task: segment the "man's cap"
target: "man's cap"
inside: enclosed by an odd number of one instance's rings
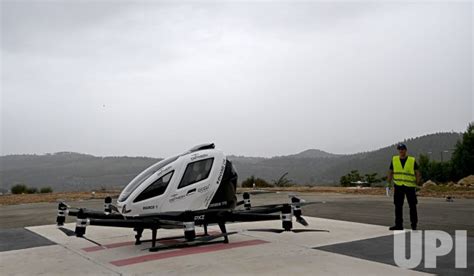
[[[399,143],[397,146],[397,150],[403,149],[407,149],[406,145],[403,143]]]

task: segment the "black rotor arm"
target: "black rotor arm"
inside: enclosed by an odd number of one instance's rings
[[[93,210],[83,209],[83,211],[84,215],[88,218],[103,219],[124,219],[123,215],[114,213],[106,214],[102,211]],[[68,215],[70,216],[77,217],[78,212],[79,214],[79,209],[71,209],[68,211]]]

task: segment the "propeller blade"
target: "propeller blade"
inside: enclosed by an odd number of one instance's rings
[[[282,208],[285,203],[280,203],[282,204],[278,204],[264,205],[251,207],[253,212],[263,210],[270,209],[274,209],[276,213],[277,212]],[[291,203],[289,204],[293,206],[297,204],[301,206],[319,204],[324,204],[327,202],[323,201],[316,201],[312,202],[305,202],[295,203]]]
[[[247,191],[248,194],[253,195],[265,194],[272,193],[278,193],[274,191],[260,190],[254,190],[252,191]],[[238,192],[235,194],[242,194],[245,192]]]
[[[119,211],[117,207],[115,205],[111,204],[110,207],[113,212],[119,213]]]
[[[97,245],[101,247],[103,247],[101,244],[95,241],[84,236],[80,237],[88,241]]]
[[[329,232],[328,230],[312,229],[292,229],[291,231],[295,233],[311,232]]]
[[[278,234],[285,232],[290,232],[283,229],[249,229],[245,231],[263,232],[279,233]],[[292,229],[291,232],[295,233],[314,232],[329,232],[328,230],[310,229]]]
[[[262,232],[280,233],[284,232],[284,230],[282,229],[249,229],[246,231]]]
[[[67,228],[62,227],[58,227],[59,230],[68,236],[76,236],[76,235],[75,231],[71,230]],[[99,243],[95,241],[84,236],[80,237],[94,244],[102,247],[103,246]]]
[[[296,217],[296,221],[302,225],[304,226],[308,226],[309,225],[307,221],[302,217],[300,216],[301,217]]]
[[[68,236],[74,236],[76,235],[74,231],[63,227],[58,227],[58,229]]]
[[[196,241],[208,242],[221,237],[225,237],[231,235],[239,233],[237,232],[230,232],[226,233],[223,233],[215,235],[203,236],[202,236],[195,238],[195,242]]]

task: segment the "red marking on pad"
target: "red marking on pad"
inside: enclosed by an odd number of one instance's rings
[[[126,246],[133,245],[136,243],[133,241],[128,241],[126,242],[122,242],[109,244],[105,244],[101,246],[94,246],[90,247],[82,248],[83,251],[88,252],[93,252],[107,249],[111,249]],[[171,239],[167,240],[161,240],[156,243],[163,244],[173,244],[178,242],[178,241],[174,239]]]
[[[226,244],[215,244],[192,247],[171,251],[162,252],[141,256],[118,260],[110,262],[112,264],[116,266],[123,266],[135,264],[150,261],[163,259],[182,256],[190,255],[195,254],[212,252],[240,247],[256,245],[268,243],[267,241],[259,240],[249,240],[247,241],[237,242]]]

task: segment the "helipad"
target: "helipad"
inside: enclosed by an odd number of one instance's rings
[[[24,275],[55,274],[82,275],[87,274],[102,275],[183,274],[204,275],[215,274],[219,275],[234,274],[287,275],[291,273],[302,275],[312,274],[337,275],[399,275],[424,274],[416,271],[407,270],[385,263],[377,262],[332,252],[331,246],[366,240],[391,237],[391,234],[386,227],[366,224],[307,217],[311,228],[324,229],[330,232],[290,233],[279,234],[247,231],[248,229],[265,228],[280,228],[280,221],[228,224],[228,231],[238,231],[238,234],[230,236],[230,244],[218,243],[194,247],[153,252],[146,250],[151,243],[144,243],[138,246],[134,246],[134,232],[128,229],[98,227],[88,226],[86,236],[102,245],[98,246],[84,239],[66,236],[53,225],[29,227],[27,229],[51,241],[56,244],[23,249],[0,252],[0,263],[2,275]],[[158,233],[161,238],[183,235],[181,230],[160,230]],[[161,242],[166,243],[177,242],[175,237]],[[67,228],[74,229],[74,224],[66,224]],[[146,232],[144,238],[149,238],[150,234]],[[211,231],[218,229],[211,227]]]

